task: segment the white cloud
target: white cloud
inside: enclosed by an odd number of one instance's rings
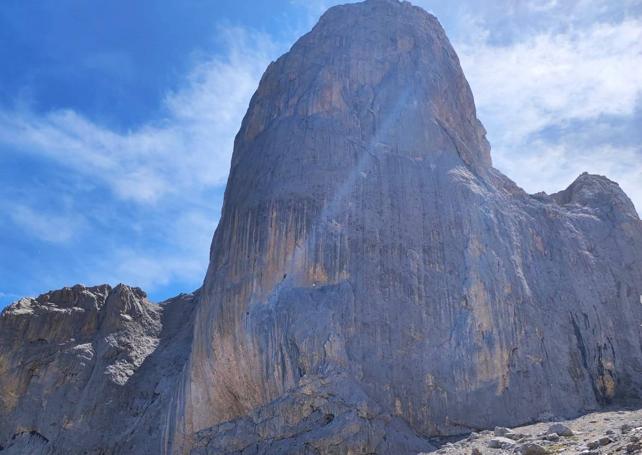
[[[498,139],[504,144],[514,143],[548,125],[561,124],[569,120],[593,118],[603,115],[632,115],[642,90],[642,30],[642,22],[630,20],[619,24],[597,24],[589,29],[557,34],[541,34],[524,41],[506,46],[494,46],[487,43],[477,44],[464,44],[459,47],[462,64],[472,86],[479,109],[487,122],[500,123],[506,127]]]
[[[70,213],[52,213],[35,210],[28,206],[19,204],[11,204],[3,209],[11,217],[12,221],[23,229],[27,230],[30,234],[42,241],[53,243],[64,244],[73,240],[86,225],[86,221],[81,215]]]
[[[354,3],[350,1],[346,1],[342,2],[339,0],[290,0],[291,4],[305,8],[307,11],[310,19],[318,18],[322,14],[330,7],[342,3]]]
[[[548,11],[557,7],[558,5],[558,0],[528,0],[526,3],[526,7],[530,10],[538,12],[543,11]]]
[[[0,111],[0,143],[8,144],[26,153],[33,153],[50,158],[80,174],[94,178],[110,187],[117,196],[143,203],[152,203],[171,193],[177,193],[189,188],[198,188],[223,184],[227,177],[234,136],[263,71],[277,49],[268,36],[249,32],[239,28],[221,28],[219,35],[224,38],[227,45],[226,55],[207,58],[194,67],[180,90],[167,94],[164,104],[165,117],[162,121],[122,134],[96,124],[71,110],[59,110],[40,115],[24,110]]]
[[[204,276],[208,261],[209,246],[216,223],[218,196],[227,178],[234,138],[263,71],[279,50],[269,36],[233,27],[218,28],[217,34],[226,48],[222,55],[194,55],[195,64],[178,89],[165,95],[160,120],[127,132],[119,132],[98,124],[71,110],[61,110],[39,114],[24,108],[0,110],[0,142],[16,152],[47,159],[68,170],[74,182],[103,185],[112,194],[99,202],[94,193],[90,195],[65,186],[49,199],[49,184],[38,184],[27,192],[17,192],[27,200],[5,201],[0,206],[0,213],[31,236],[47,242],[68,245],[70,258],[66,266],[40,273],[38,286],[58,287],[75,282],[115,284],[121,282],[139,286],[151,292],[180,283],[197,283]]]
[[[127,248],[123,248],[114,252],[98,271],[94,271],[89,275],[93,282],[108,282],[112,284],[123,283],[140,287],[148,291],[155,290],[174,282],[192,282],[197,277],[204,277],[205,269],[203,263],[196,257],[191,257],[180,252],[173,254],[151,254],[147,251],[138,251]]]
[[[191,210],[182,214],[166,226],[163,234],[166,243],[159,245],[146,245],[142,248],[129,244],[120,245],[108,254],[99,258],[93,266],[88,278],[93,282],[124,283],[137,286],[150,291],[175,282],[193,282],[204,277],[209,257],[208,253],[214,227],[214,218],[211,214],[213,210],[200,211]]]
[[[642,204],[642,192],[640,186],[642,166],[642,150],[611,145],[600,149],[575,146],[563,137],[542,143],[541,132],[550,127],[564,128],[572,122],[597,122],[605,116],[627,118],[633,115],[642,95],[642,21],[630,18],[618,23],[598,23],[585,28],[556,32],[544,32],[510,44],[496,45],[484,39],[465,42],[457,46],[465,72],[474,92],[480,117],[488,128],[496,165],[530,191],[560,189],[567,185],[582,171],[602,173],[619,182],[630,194],[639,208]]]

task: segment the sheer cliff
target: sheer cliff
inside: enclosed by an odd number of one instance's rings
[[[491,166],[490,148],[457,57],[437,19],[407,2],[369,0],[330,9],[314,28],[266,70],[236,138],[222,215],[211,246],[209,267],[200,293],[157,308],[132,289],[134,304],[115,303],[124,290],[90,289],[90,303],[52,305],[54,296],[19,302],[3,313],[0,352],[0,445],[19,438],[58,454],[65,446],[102,453],[293,453],[417,453],[431,450],[429,436],[458,434],[499,425],[518,426],[544,415],[573,416],[613,401],[640,398],[642,389],[642,224],[631,202],[614,181],[585,173],[561,193],[529,195]],[[125,331],[132,343],[123,345],[110,330]],[[100,438],[82,437],[92,430],[101,431]]]
[[[407,3],[379,0],[337,7],[325,14],[315,28],[266,71],[237,136],[222,218],[212,244],[211,261],[199,307],[186,394],[185,420],[188,433],[244,415],[275,400],[310,378],[332,379],[337,371],[349,378],[355,390],[376,401],[384,413],[400,417],[421,434],[454,433],[492,425],[529,421],[544,413],[571,414],[617,397],[640,392],[642,360],[640,345],[642,230],[633,206],[617,185],[599,176],[583,175],[562,194],[532,198],[493,168],[483,127],[477,118],[473,98],[451,45],[435,17]]]

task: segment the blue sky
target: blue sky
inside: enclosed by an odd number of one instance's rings
[[[312,26],[324,8],[339,2],[291,0],[94,0],[3,0],[0,10],[0,136],[0,307],[18,298],[73,284],[126,283],[141,286],[157,301],[200,286],[206,268],[210,241],[218,219],[235,133],[264,68]],[[582,171],[604,174],[619,182],[639,208],[642,203],[642,0],[420,0],[413,2],[438,15],[459,54],[476,99],[480,117],[489,131],[495,165],[530,192],[562,190]]]

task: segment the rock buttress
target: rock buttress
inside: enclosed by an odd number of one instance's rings
[[[580,202],[573,187],[561,196],[531,197],[492,167],[484,129],[477,118],[473,98],[451,45],[435,17],[405,2],[372,0],[330,9],[315,28],[266,70],[237,137],[221,220],[212,243],[211,260],[197,314],[193,348],[186,376],[181,431],[188,434],[263,410],[314,378],[352,384],[391,417],[399,417],[421,435],[450,434],[501,424],[512,426],[535,419],[541,414],[571,415],[620,397],[640,394],[642,362],[640,339],[642,264],[642,229],[636,212],[628,210],[624,193],[585,175],[595,204]],[[616,217],[605,215],[606,204],[615,197],[614,210],[626,206]]]

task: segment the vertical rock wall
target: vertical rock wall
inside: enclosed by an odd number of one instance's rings
[[[252,101],[236,141],[222,218],[213,241],[210,262],[197,317],[185,399],[185,432],[191,433],[249,413],[294,390],[304,379],[333,377],[334,372],[347,372],[352,381],[389,414],[401,418],[422,434],[450,434],[497,424],[516,424],[532,420],[544,413],[570,415],[626,395],[640,395],[642,360],[640,341],[642,262],[642,227],[633,206],[616,184],[597,176],[583,175],[566,191],[554,196],[529,196],[492,167],[484,130],[476,116],[473,98],[453,50],[435,18],[410,4],[381,0],[332,8],[312,31],[267,70]]]

